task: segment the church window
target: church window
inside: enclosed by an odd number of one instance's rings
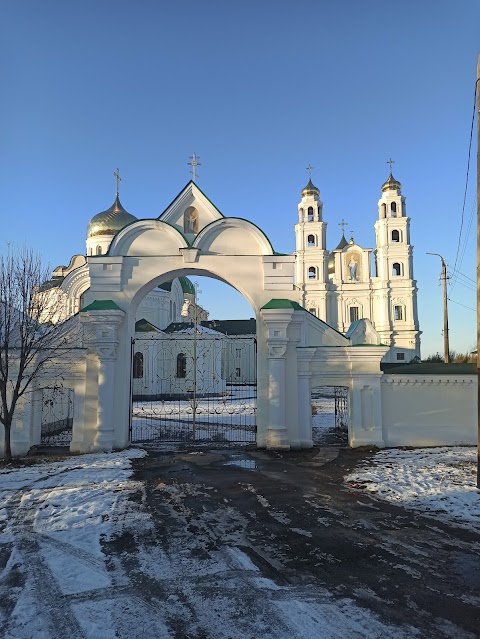
[[[396,357],[397,361],[405,361],[405,353],[403,352],[397,352]]]
[[[390,211],[391,217],[395,217],[397,211],[397,207],[396,202],[392,202],[391,204]]]
[[[179,378],[185,378],[186,376],[186,357],[184,353],[179,353],[177,356],[176,377]]]
[[[391,235],[391,241],[394,242],[399,242],[400,240],[400,234],[398,230],[392,230]]]
[[[313,267],[309,267],[308,272],[308,279],[311,280],[316,279],[317,277],[317,273],[316,268],[312,266]]]
[[[237,378],[241,376],[241,368],[238,368],[238,366],[235,370],[235,375]]]
[[[133,365],[133,378],[140,379],[144,377],[144,357],[141,352],[137,352],[134,354]]]
[[[91,246],[89,250],[89,255],[92,256],[93,254],[93,250]]]
[[[349,310],[350,320],[350,322],[353,322],[358,320],[359,318],[359,307],[357,306],[351,306]]]
[[[309,308],[309,311],[311,314],[316,316],[316,309],[314,308]]]
[[[385,218],[386,216],[386,203],[382,203],[382,218]]]
[[[395,305],[394,308],[394,319],[397,320],[402,320],[404,319],[403,314],[403,306],[399,305]]]
[[[399,263],[394,263],[392,267],[392,275],[395,276],[400,276],[401,274],[401,264]]]
[[[312,222],[314,219],[314,214],[313,207],[308,207],[307,217],[307,221]]]
[[[102,255],[102,249],[101,245],[97,245],[96,250],[96,255]]]
[[[307,240],[308,247],[315,247],[316,242],[315,241],[315,236],[313,235],[308,235]]]
[[[236,357],[239,358],[241,357],[241,349],[236,349]]]

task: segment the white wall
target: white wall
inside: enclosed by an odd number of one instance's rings
[[[464,444],[474,446],[477,442],[477,381],[475,375],[405,375],[385,374],[381,382],[383,438],[386,446],[430,446]]]

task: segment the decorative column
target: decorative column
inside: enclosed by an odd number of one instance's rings
[[[268,419],[266,441],[266,448],[277,450],[290,450],[290,444],[286,421],[286,354],[288,341],[287,330],[293,315],[293,309],[290,305],[288,308],[263,308],[260,312],[261,316],[267,327],[268,367]]]
[[[96,423],[94,439],[87,448],[89,452],[109,451],[113,448],[115,425],[113,418],[114,406],[116,350],[118,343],[118,328],[124,320],[125,313],[114,302],[106,301],[104,302],[94,302],[82,311],[81,319],[85,324],[85,340],[88,346],[88,352],[95,355],[97,362],[96,371],[89,371],[96,377],[97,397]]]
[[[315,352],[315,348],[302,347],[304,348],[297,348],[298,373],[298,439],[294,445],[299,448],[313,448],[312,431],[312,413],[311,390],[311,369],[310,364]]]

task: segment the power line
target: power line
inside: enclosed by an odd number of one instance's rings
[[[473,139],[474,123],[476,108],[477,88],[478,78],[475,83],[473,106],[469,144],[467,165],[466,178],[463,202],[461,217],[461,222],[456,255],[454,267],[454,271],[455,271],[457,264],[460,248],[461,237],[463,228],[464,218],[464,214],[466,203],[470,167],[471,153],[472,143]]]
[[[465,308],[474,312],[476,312],[476,309],[474,309],[458,302],[450,298],[447,299],[452,302]]]
[[[452,271],[452,278],[451,289],[453,289],[456,283],[458,274],[463,262],[468,244],[468,242],[470,235],[477,207],[477,200],[475,197],[472,207],[470,215],[466,232],[464,236],[463,243],[458,261],[458,265],[456,270]],[[476,280],[471,280],[474,282]]]

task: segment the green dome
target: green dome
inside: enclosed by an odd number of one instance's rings
[[[121,204],[118,195],[117,196],[113,205],[108,209],[95,215],[90,221],[87,228],[87,238],[99,235],[114,235],[127,225],[137,220],[137,218],[125,210]]]

